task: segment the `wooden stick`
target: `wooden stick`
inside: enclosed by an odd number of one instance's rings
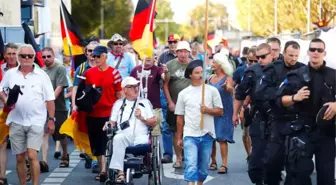
[[[203,45],[205,53],[204,51],[203,71],[203,75],[202,76],[203,80],[202,87],[202,105],[204,105],[205,89],[206,68],[207,52],[207,47],[208,25],[208,0],[206,0],[205,18],[205,29]],[[200,129],[203,130],[204,128],[204,115],[202,112],[201,114]]]

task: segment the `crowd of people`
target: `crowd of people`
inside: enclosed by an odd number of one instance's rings
[[[1,66],[0,98],[2,102],[3,112],[9,112],[6,122],[9,128],[9,136],[0,144],[0,184],[8,185],[5,174],[7,159],[6,147],[9,139],[12,153],[16,155],[18,177],[22,185],[31,179],[34,185],[39,184],[39,172],[48,172],[48,142],[51,135],[56,144],[54,159],[62,158],[58,167],[65,168],[69,167],[68,137],[59,131],[71,112],[85,112],[83,121],[87,129],[92,153],[98,160],[93,162],[83,150],[81,156],[89,161],[97,181],[104,182],[107,178],[107,170],[111,169],[117,172],[117,183],[125,182],[123,161],[126,147],[149,143],[148,136],[150,130],[153,137],[161,136],[163,150],[162,163],[173,163],[173,168],[184,169],[184,177],[188,184],[203,184],[210,170],[217,170],[219,174],[228,174],[228,144],[234,144],[234,127],[240,124],[243,131],[242,139],[247,155],[248,173],[252,183],[259,185],[279,185],[281,180],[281,171],[285,169],[287,173],[285,181],[285,185],[312,185],[310,177],[315,167],[311,157],[316,156],[317,185],[334,185],[335,147],[335,124],[336,104],[335,100],[336,74],[335,70],[325,66],[325,43],[319,39],[313,39],[307,52],[310,58],[308,66],[298,62],[300,46],[295,40],[286,42],[281,55],[281,41],[276,38],[269,38],[266,43],[243,49],[242,56],[238,56],[229,47],[228,43],[224,40],[213,50],[208,46],[206,57],[200,43],[183,41],[177,34],[171,34],[167,39],[167,46],[163,52],[154,52],[152,56],[141,59],[132,46],[120,34],[114,34],[106,46],[101,46],[98,39],[90,39],[84,50],[87,60],[82,62],[72,75],[71,57],[62,52],[62,62],[51,47],[42,48],[42,56],[45,66],[41,68],[33,62],[36,54],[31,45],[25,44],[18,46],[9,42],[5,47],[4,62]],[[106,166],[105,154],[107,141],[106,130],[110,124],[119,129],[113,140],[113,153],[110,166]],[[78,96],[84,88],[92,98],[81,100]],[[221,159],[216,158],[218,142]],[[42,157],[39,161],[38,151],[42,151]]]

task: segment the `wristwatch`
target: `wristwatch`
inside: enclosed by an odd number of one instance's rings
[[[54,122],[56,122],[56,118],[54,117],[48,117],[48,122],[50,120]]]

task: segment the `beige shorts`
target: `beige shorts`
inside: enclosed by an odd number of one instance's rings
[[[155,127],[152,130],[152,136],[160,136],[161,134],[160,126],[162,122],[162,110],[161,108],[158,108],[154,109],[154,114],[156,118],[157,123]]]
[[[38,125],[27,126],[23,126],[19,124],[11,122],[9,128],[9,134],[11,146],[12,153],[16,155],[16,154],[20,154],[26,152],[28,148],[33,149],[37,151],[39,151],[41,147],[44,131],[44,127],[36,126]]]

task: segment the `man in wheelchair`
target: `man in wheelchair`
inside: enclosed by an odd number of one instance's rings
[[[131,146],[135,146],[141,144],[149,144],[149,131],[148,127],[154,127],[156,124],[156,118],[155,118],[151,103],[146,99],[138,98],[139,90],[139,81],[132,77],[126,77],[122,82],[122,86],[125,98],[119,100],[114,104],[109,122],[107,122],[103,128],[103,130],[107,130],[109,126],[116,127],[117,131],[113,139],[113,152],[109,167],[109,168],[118,172],[116,183],[125,183],[124,164],[124,159],[127,147]]]

